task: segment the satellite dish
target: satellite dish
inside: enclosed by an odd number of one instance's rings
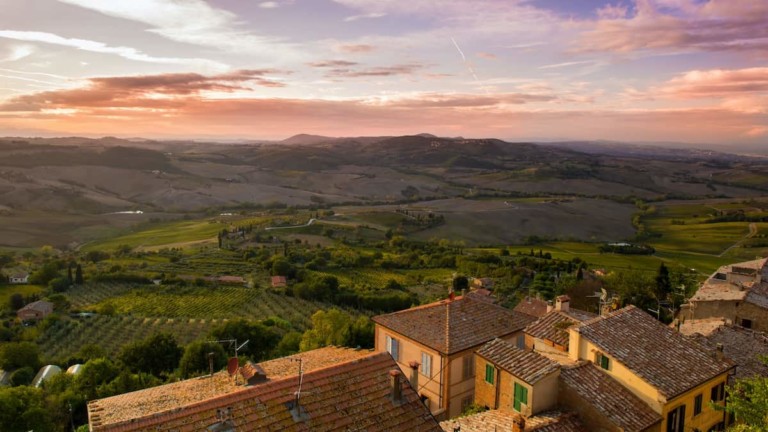
[[[228,360],[227,369],[228,372],[230,376],[232,376],[236,373],[239,368],[239,361],[237,357],[233,357]]]

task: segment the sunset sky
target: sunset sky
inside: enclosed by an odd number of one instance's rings
[[[358,0],[0,0],[0,136],[58,136],[62,135],[216,139],[281,139],[297,133],[345,136],[431,133],[443,136],[494,137],[510,140],[602,139],[628,141],[667,141],[768,146],[768,0]]]

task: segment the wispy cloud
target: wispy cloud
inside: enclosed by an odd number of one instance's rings
[[[371,19],[380,18],[385,16],[388,14],[381,12],[373,12],[371,13],[358,15],[348,16],[343,19],[344,22],[353,22],[362,19]]]
[[[0,50],[0,62],[12,62],[20,60],[27,57],[31,55],[35,52],[35,47],[31,45],[25,44],[11,45],[7,50]]]
[[[554,64],[540,66],[537,68],[543,70],[552,69],[556,69],[573,66],[583,65],[590,64],[594,64],[595,62],[591,60],[586,61],[576,61],[566,62]]]
[[[355,54],[358,53],[367,53],[371,52],[375,50],[375,46],[368,44],[343,44],[337,46],[337,49],[342,52]]]
[[[390,66],[382,66],[358,69],[340,68],[335,68],[328,70],[327,77],[342,78],[378,77],[402,75],[410,75],[414,74],[425,67],[423,64],[411,63],[409,64],[402,64]]]
[[[343,67],[348,67],[357,65],[359,63],[350,61],[340,60],[327,60],[323,61],[311,62],[307,64],[310,66],[319,68],[323,68],[336,67],[334,68]]]
[[[0,30],[0,38],[4,38],[22,41],[44,43],[68,47],[91,52],[115,55],[122,57],[129,60],[144,62],[193,66],[200,68],[208,68],[214,70],[225,70],[230,67],[222,63],[211,60],[196,58],[157,57],[146,54],[136,48],[121,46],[110,46],[104,43],[90,40],[63,37],[52,33],[31,31]]]
[[[65,3],[96,11],[111,16],[143,23],[152,26],[148,31],[174,41],[201,46],[214,47],[234,52],[258,55],[281,55],[285,57],[293,55],[292,46],[279,39],[257,35],[243,28],[242,22],[235,14],[226,10],[214,7],[202,0],[141,0],[119,1],[83,0],[57,0]]]

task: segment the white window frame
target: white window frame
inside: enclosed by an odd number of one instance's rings
[[[399,340],[388,335],[386,335],[386,349],[388,353],[392,356],[395,361],[399,361],[400,349],[400,344]]]
[[[432,376],[431,372],[432,368],[432,355],[426,352],[421,351],[421,359],[420,372],[424,375],[431,378]]]

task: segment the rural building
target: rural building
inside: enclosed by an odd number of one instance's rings
[[[256,370],[261,377],[250,382],[236,373],[223,372],[93,401],[88,403],[89,425],[91,431],[211,431],[260,430],[279,431],[346,431],[351,430],[384,431],[414,431],[437,432],[441,429],[389,354],[332,347],[327,347],[265,362],[245,368],[247,375]]]
[[[33,320],[38,321],[44,318],[53,312],[53,303],[40,300],[26,305],[17,311],[18,318],[23,321],[31,321]]]
[[[372,317],[375,324],[375,351],[380,352],[387,351],[403,369],[412,368],[417,382],[414,386],[433,414],[440,419],[452,418],[460,414],[464,408],[474,402],[475,370],[474,351],[495,338],[500,338],[524,346],[523,329],[533,318],[485,301],[478,300],[471,296],[452,297],[449,299],[389,314]]]
[[[225,276],[220,276],[216,279],[219,283],[229,285],[237,285],[242,286],[246,284],[246,279],[240,276],[235,276],[227,275]]]
[[[285,276],[272,276],[271,280],[271,284],[273,288],[277,288],[286,287],[287,285],[287,281]]]
[[[470,287],[473,289],[493,289],[494,283],[493,279],[486,277],[480,278],[472,278],[470,282]]]
[[[555,355],[568,356],[569,334],[567,329],[571,326],[596,317],[593,313],[570,308],[570,299],[566,294],[556,298],[555,306],[549,305],[547,313],[538,320],[524,328],[526,348],[540,352],[548,352]]]
[[[585,425],[589,426],[589,430],[617,432],[631,432],[660,431],[661,415],[655,411],[646,403],[593,363],[583,361],[572,365],[564,365],[561,370],[560,377],[560,385],[558,398],[562,407],[566,407],[578,413]]]
[[[599,372],[606,374],[649,406],[653,411],[661,416],[661,431],[679,432],[697,429],[707,431],[725,426],[725,413],[712,408],[709,403],[722,404],[725,398],[724,387],[729,374],[736,365],[723,357],[722,351],[711,350],[666,326],[635,306],[629,306],[606,315],[599,317],[568,328],[569,336],[569,357],[572,362],[588,361],[600,368]],[[560,376],[569,374],[563,369]]]
[[[722,266],[704,282],[687,304],[682,305],[679,317],[682,320],[716,318],[724,318],[731,323],[763,332],[768,332],[768,258]]]
[[[768,377],[768,366],[760,360],[760,356],[768,355],[768,334],[731,324],[727,324],[720,320],[701,320],[687,321],[680,326],[680,332],[715,350],[722,346],[724,356],[734,361],[737,365],[735,372],[728,381],[759,376]]]
[[[10,372],[0,369],[0,387],[7,386],[10,384]]]
[[[501,339],[494,339],[481,347],[476,353],[475,404],[495,409],[510,409],[527,417],[554,409],[557,405],[560,364],[534,352],[523,350]]]
[[[35,387],[40,388],[45,381],[52,377],[57,375],[61,373],[61,368],[55,365],[48,365],[41,368],[32,381],[31,386]]]
[[[25,272],[18,272],[12,274],[8,276],[8,282],[11,284],[27,284],[29,280],[29,274]]]
[[[443,432],[453,432],[457,431],[464,432],[587,432],[575,412],[551,411],[527,418],[508,410],[499,409],[486,411],[452,420],[447,420],[440,423]]]
[[[541,318],[549,311],[547,302],[539,298],[527,296],[527,297],[519,302],[513,310],[517,312],[526,314],[535,318]]]

